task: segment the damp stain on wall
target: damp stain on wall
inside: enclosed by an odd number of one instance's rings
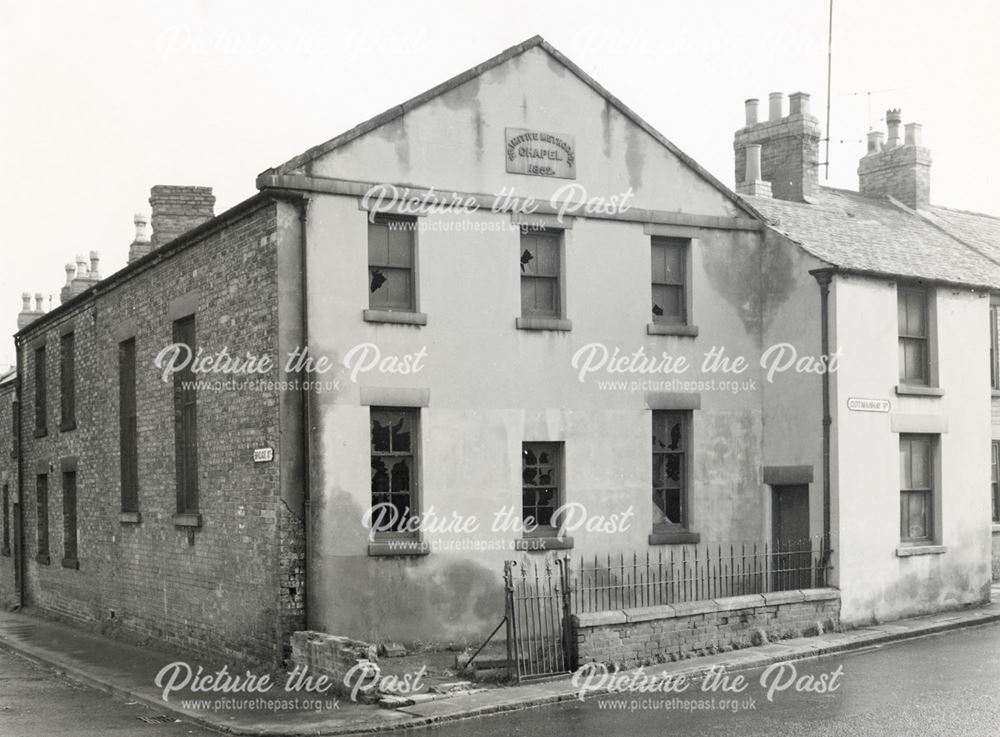
[[[711,236],[701,241],[703,268],[716,293],[733,308],[747,331],[759,344],[762,339],[762,298],[763,287],[761,279],[747,278],[747,274],[760,274],[761,251],[758,242],[758,235],[751,233],[737,233],[733,235]]]
[[[407,115],[403,115],[393,120],[388,122],[374,131],[375,135],[392,143],[395,148],[395,154],[403,175],[407,176],[411,173],[410,144],[406,126]]]
[[[642,187],[645,157],[642,145],[641,132],[635,125],[628,125],[626,132],[626,154],[625,158],[629,184],[633,189],[637,190]]]
[[[441,103],[450,110],[460,111],[464,110],[469,112],[471,116],[471,124],[473,128],[475,137],[475,154],[477,161],[481,161],[483,156],[485,119],[481,109],[480,95],[481,89],[481,78],[477,77],[442,95],[440,99]]]

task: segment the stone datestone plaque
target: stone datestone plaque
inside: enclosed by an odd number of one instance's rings
[[[517,128],[505,128],[505,151],[506,171],[510,173],[569,179],[576,179],[575,144],[574,137],[569,135]]]

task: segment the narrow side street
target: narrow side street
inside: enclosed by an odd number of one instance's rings
[[[581,737],[623,735],[638,737],[737,735],[744,737],[957,737],[997,737],[1000,727],[1000,624],[995,624],[884,645],[857,652],[795,663],[797,676],[828,674],[843,666],[837,691],[825,694],[776,692],[771,703],[759,683],[763,668],[745,672],[749,686],[743,694],[702,694],[697,683],[685,694],[627,694],[591,696],[584,701],[505,714],[475,722],[458,722],[428,731],[434,737],[460,737],[474,732],[478,737],[545,734],[554,737]]]

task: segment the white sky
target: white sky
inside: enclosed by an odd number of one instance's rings
[[[743,99],[759,96],[764,112],[769,91],[810,91],[813,110],[825,124],[827,0],[721,0],[640,2],[432,2],[269,2],[203,1],[66,3],[0,0],[0,137],[5,174],[0,179],[3,260],[0,272],[0,336],[13,334],[22,291],[51,293],[54,306],[65,277],[63,265],[77,254],[100,250],[104,276],[124,265],[133,233],[132,214],[148,208],[148,189],[155,183],[213,185],[218,213],[254,193],[254,176],[538,32],[725,183],[732,186],[732,134],[743,122]],[[1000,43],[1000,4],[986,0],[835,0],[832,137],[830,185],[857,188],[856,167],[870,122],[880,128],[887,107],[902,107],[904,122],[923,122],[924,140],[933,153],[932,196],[934,203],[1000,214],[1000,141],[994,139],[1000,118]],[[13,340],[0,337],[0,367],[14,361]]]

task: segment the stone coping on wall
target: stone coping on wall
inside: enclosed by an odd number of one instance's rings
[[[813,588],[808,589],[746,595],[664,605],[575,614],[574,617],[579,628],[584,628],[688,617],[698,615],[796,603],[839,600],[840,590],[833,588]]]

